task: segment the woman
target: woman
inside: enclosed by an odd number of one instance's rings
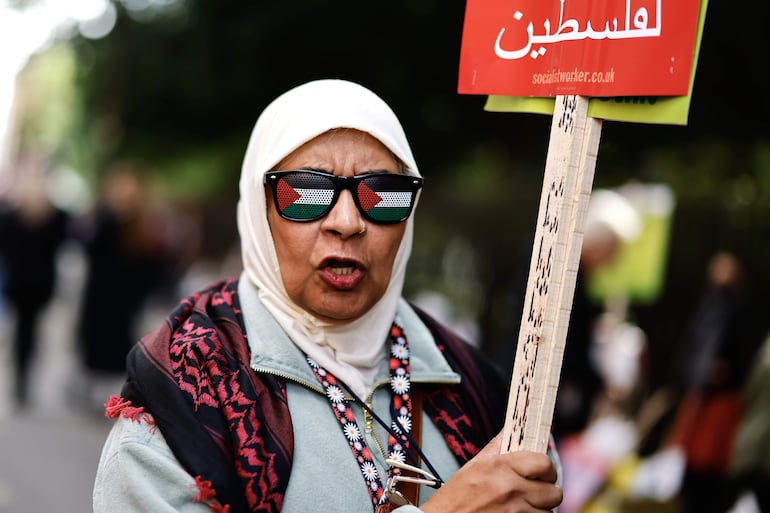
[[[437,513],[481,511],[542,511],[554,508],[561,500],[554,463],[547,455],[526,452],[501,455],[499,439],[487,444],[501,426],[508,392],[478,353],[400,297],[413,234],[412,211],[423,183],[399,121],[383,100],[361,86],[341,80],[319,80],[291,89],[268,106],[257,121],[243,164],[238,215],[244,271],[239,280],[226,280],[182,301],[165,325],[142,339],[128,358],[129,376],[120,396],[107,403],[107,415],[117,419],[101,457],[94,492],[94,512],[317,511],[356,512],[392,510]],[[405,465],[420,466],[428,473],[412,474]]]

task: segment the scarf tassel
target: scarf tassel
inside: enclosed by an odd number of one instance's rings
[[[117,395],[112,395],[105,404],[105,415],[111,419],[116,419],[121,416],[125,418],[130,419],[136,422],[144,421],[152,425],[156,424],[153,417],[145,412],[145,408],[132,406],[131,402]]]
[[[207,502],[212,501],[215,497],[216,493],[212,486],[211,480],[203,480],[200,476],[195,476],[195,484],[199,491],[198,495],[192,501],[196,503]],[[214,513],[229,513],[230,509],[230,505],[221,505],[215,502],[212,502],[207,505]]]

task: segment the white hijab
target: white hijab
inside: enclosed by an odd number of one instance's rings
[[[379,363],[388,355],[384,347],[402,290],[407,262],[411,251],[413,232],[413,217],[408,218],[405,232],[396,256],[389,285],[383,297],[363,316],[347,324],[332,324],[319,320],[294,303],[285,292],[280,273],[280,267],[267,219],[265,189],[262,176],[300,146],[319,135],[336,128],[351,128],[366,132],[378,139],[406,165],[408,175],[420,175],[400,122],[388,105],[371,91],[357,84],[341,80],[327,79],[310,82],[287,91],[272,102],[261,114],[253,130],[243,163],[237,216],[244,268],[249,278],[258,287],[260,299],[295,344],[304,352],[363,397],[371,391]]]

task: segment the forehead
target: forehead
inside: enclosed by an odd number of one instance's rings
[[[352,129],[335,129],[324,133],[310,140],[295,150],[279,163],[278,169],[284,169],[306,167],[331,171],[336,170],[357,172],[362,170],[383,169],[395,171],[397,167],[397,160],[389,149],[376,138],[365,132]]]

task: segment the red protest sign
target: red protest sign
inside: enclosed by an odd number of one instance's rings
[[[547,97],[576,94],[587,96],[680,96],[688,93],[695,47],[699,0],[612,0],[600,2],[572,0],[467,0],[460,57],[458,92],[464,94]]]

